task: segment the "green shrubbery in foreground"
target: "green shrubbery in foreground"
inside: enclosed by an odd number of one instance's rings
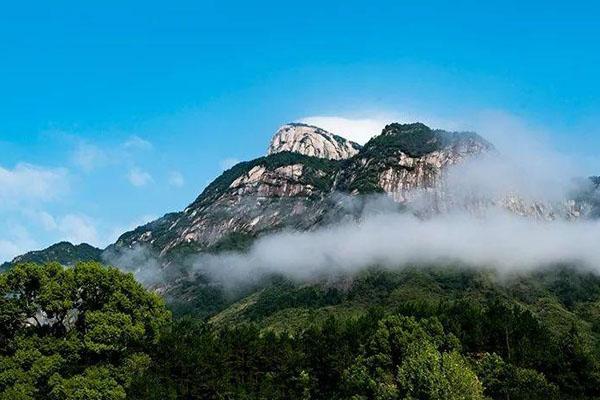
[[[21,264],[0,275],[0,399],[124,399],[133,378],[151,364],[149,350],[158,343],[159,334],[170,320],[170,314],[159,297],[145,290],[132,276],[96,263],[82,263],[72,268],[65,268],[55,263],[42,266],[34,264]]]

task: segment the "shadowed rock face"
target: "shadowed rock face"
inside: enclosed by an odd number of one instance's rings
[[[309,156],[334,160],[338,160],[347,159],[357,154],[361,147],[355,143],[317,127],[298,123],[283,125],[275,134],[272,139],[268,151],[269,155],[285,151],[297,153]]]

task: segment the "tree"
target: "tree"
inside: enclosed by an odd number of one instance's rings
[[[543,374],[531,369],[520,368],[505,362],[499,355],[487,353],[476,362],[476,370],[484,385],[486,395],[496,399],[527,400],[549,400],[558,398],[558,389],[555,385],[548,382]]]
[[[344,375],[345,385],[349,396],[358,399],[369,398],[385,400],[390,399],[483,399],[481,384],[463,357],[457,352],[459,345],[457,339],[452,335],[446,335],[439,321],[435,318],[419,320],[411,317],[390,316],[385,318],[380,322],[377,330],[365,348],[363,354],[359,355],[351,367],[347,369]]]
[[[158,341],[160,329],[170,320],[170,315],[160,297],[145,290],[131,275],[96,263],[79,263],[74,268],[65,268],[55,263],[43,265],[21,264],[0,275],[0,321],[4,322],[0,328],[0,398],[23,399],[53,398],[60,399],[123,399],[132,375],[149,366],[148,349]]]
[[[397,384],[400,394],[400,398],[408,400],[452,400],[483,399],[483,388],[477,377],[460,354],[455,351],[440,353],[433,344],[426,342],[416,342],[410,345],[407,356],[398,368],[397,377]]]

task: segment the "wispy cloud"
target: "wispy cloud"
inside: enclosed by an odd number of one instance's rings
[[[71,242],[75,244],[84,243],[95,245],[99,245],[100,241],[95,222],[87,216],[82,214],[67,214],[59,219],[56,223],[57,229],[62,239]]]
[[[29,251],[37,245],[35,241],[31,236],[28,230],[23,225],[17,224],[10,224],[10,228],[8,232],[6,232],[0,240],[0,262],[3,261],[10,260],[16,256],[28,251]]]
[[[148,151],[153,149],[153,146],[151,142],[136,135],[134,135],[127,139],[122,145],[125,149],[132,150]]]
[[[72,158],[75,165],[87,172],[91,171],[97,168],[108,164],[110,160],[108,153],[98,146],[87,143],[80,143],[74,151]]]
[[[151,142],[138,136],[134,135],[122,142],[114,145],[102,145],[82,140],[78,141],[71,158],[74,164],[86,172],[89,172],[99,168],[115,165],[132,163],[138,153],[151,151],[154,147]]]
[[[69,190],[68,171],[63,168],[51,168],[33,165],[34,164],[19,163],[12,169],[0,167],[0,199],[5,204],[17,204],[25,202],[39,201],[44,202],[55,199]]]
[[[172,171],[169,175],[168,182],[170,186],[178,188],[183,187],[185,183],[185,180],[183,176],[180,172],[176,171]]]
[[[121,225],[117,226],[113,226],[106,237],[104,242],[105,244],[112,243],[116,242],[119,237],[124,233],[146,224],[159,218],[155,215],[148,214],[135,219],[128,223]]]
[[[136,187],[141,187],[145,186],[153,181],[152,176],[147,172],[136,167],[130,170],[127,176],[128,179],[131,184]]]
[[[421,122],[426,124],[433,128],[439,128],[453,131],[474,130],[474,125],[472,120],[463,122],[461,119],[455,119],[440,117],[435,115],[419,112],[406,110],[394,112],[376,113],[370,116],[364,117],[350,117],[342,115],[320,115],[303,117],[298,120],[300,122],[316,126],[360,144],[364,144],[371,138],[380,134],[386,125],[393,122],[406,123]],[[473,114],[468,116],[473,119]]]
[[[347,118],[339,116],[310,116],[300,119],[300,122],[317,126],[330,132],[336,134],[360,144],[366,143],[370,138],[379,134],[385,126],[393,120],[385,118],[367,118],[359,119]]]

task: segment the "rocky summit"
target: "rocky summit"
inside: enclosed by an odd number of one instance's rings
[[[283,126],[276,132],[271,141],[268,151],[269,155],[286,151],[302,154],[308,156],[336,160],[348,159],[357,154],[362,146],[358,144],[314,126],[298,123],[291,123]]]

